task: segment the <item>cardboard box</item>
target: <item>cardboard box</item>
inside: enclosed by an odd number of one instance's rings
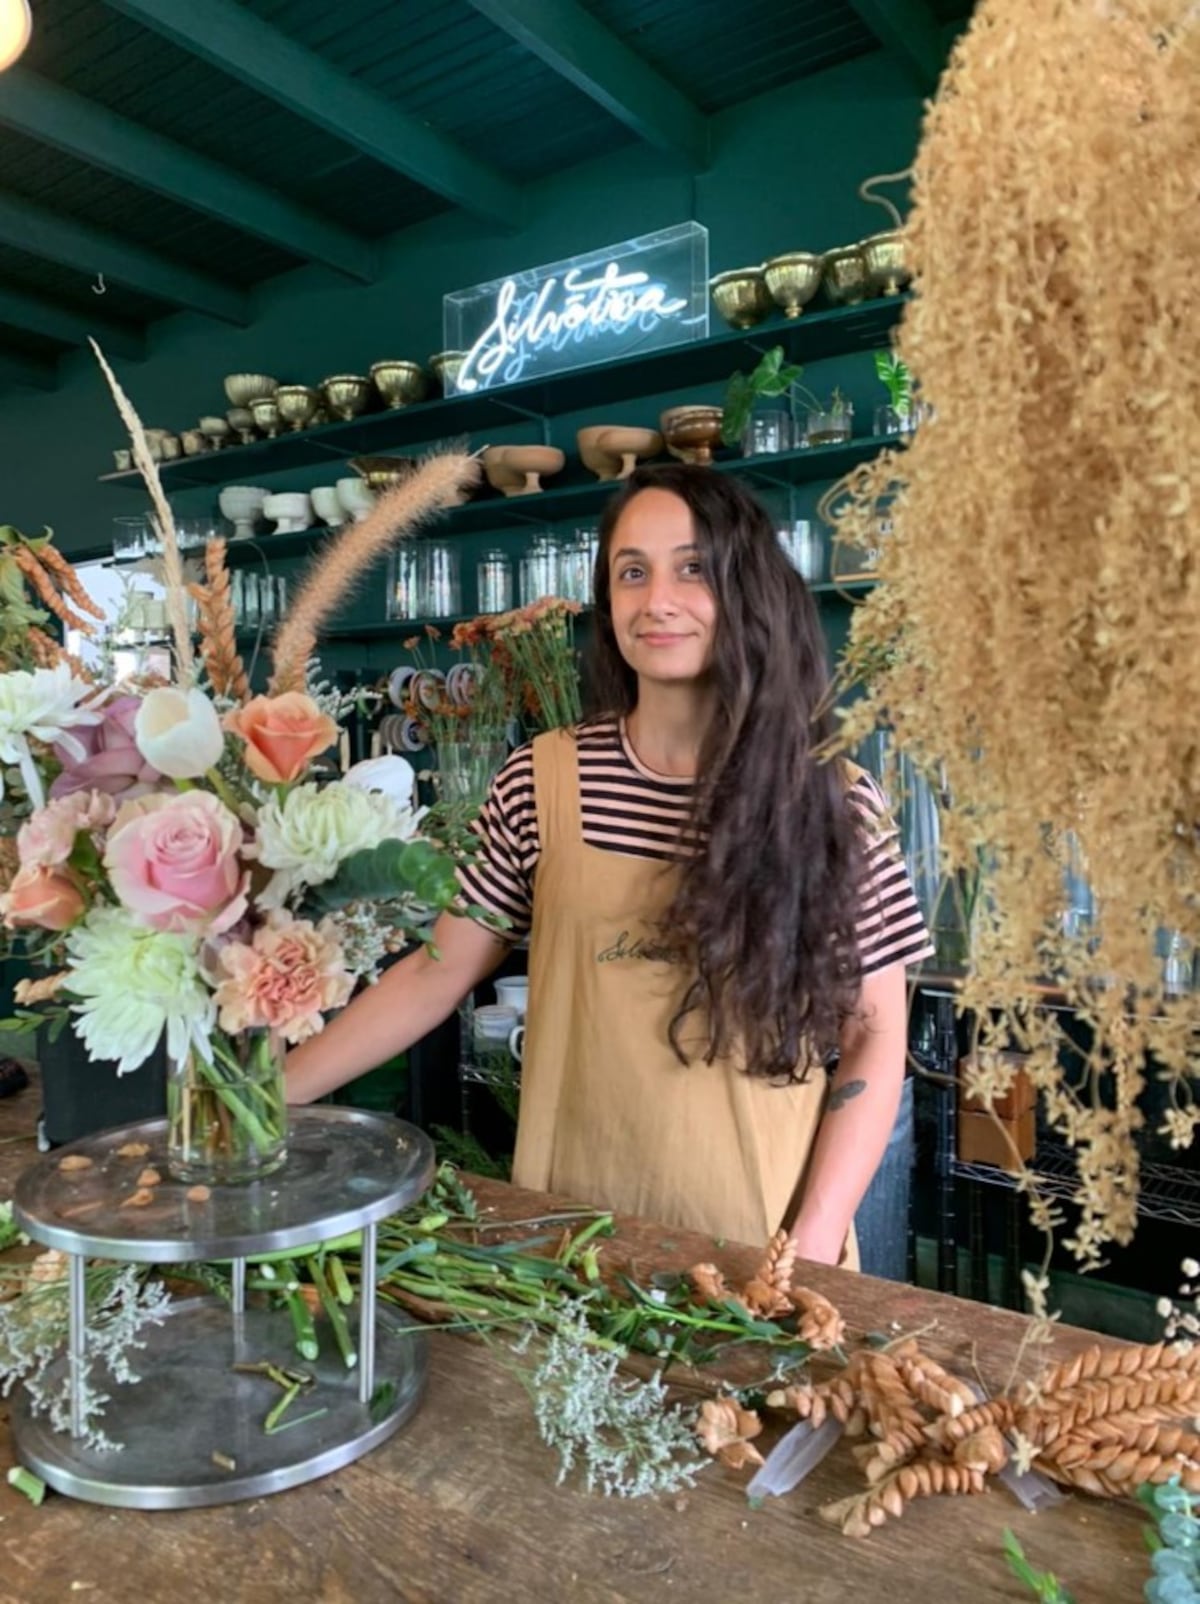
[[[1022,1067],[1028,1055],[1014,1052],[1007,1052],[1000,1055],[1003,1061],[1013,1066],[1017,1072],[1008,1092],[994,1103],[995,1113],[1003,1120],[1014,1121],[1036,1108],[1036,1091]],[[967,1095],[965,1089],[965,1078],[971,1059],[963,1059],[958,1066],[959,1088],[958,1105],[961,1112],[987,1112],[988,1106],[985,1102]]]
[[[1018,1158],[1026,1163],[1033,1159],[1036,1148],[1036,1113],[1032,1107],[1013,1119],[996,1121],[991,1114],[960,1109],[958,1115],[958,1159],[963,1162],[989,1164],[1013,1173],[1019,1170]]]

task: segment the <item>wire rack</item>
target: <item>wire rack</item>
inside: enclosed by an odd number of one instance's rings
[[[1143,1160],[1139,1170],[1140,1179],[1138,1214],[1143,1218],[1200,1228],[1200,1172],[1179,1166]],[[1069,1201],[1075,1198],[1079,1185],[1074,1155],[1071,1150],[1056,1144],[1041,1144],[1031,1171],[1039,1189],[1050,1196]],[[1009,1190],[1018,1189],[1019,1176],[997,1166],[956,1160],[952,1167],[954,1175],[964,1179]]]

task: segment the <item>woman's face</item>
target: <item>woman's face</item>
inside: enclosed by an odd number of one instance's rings
[[[710,662],[716,619],[716,601],[704,578],[690,510],[682,499],[666,489],[648,488],[634,496],[619,517],[609,542],[608,559],[613,630],[621,655],[641,680],[679,683],[698,680],[706,673]]]

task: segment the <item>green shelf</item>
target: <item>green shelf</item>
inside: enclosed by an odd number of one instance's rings
[[[900,296],[808,313],[794,320],[777,317],[747,330],[725,332],[697,342],[584,367],[542,379],[508,385],[493,392],[430,401],[161,464],[160,477],[167,490],[254,482],[260,477],[342,461],[351,456],[458,439],[526,420],[560,416],[641,397],[689,390],[725,380],[735,370],[753,366],[766,348],[782,344],[787,360],[801,364],[885,346],[908,297]],[[136,469],[100,475],[100,483],[118,488],[136,487]]]

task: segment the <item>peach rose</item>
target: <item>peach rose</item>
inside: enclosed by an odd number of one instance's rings
[[[108,840],[104,861],[117,897],[138,919],[157,930],[178,931],[200,928],[215,934],[229,929],[246,911],[248,876],[238,859],[244,836],[240,822],[215,796],[199,790],[169,796],[155,795],[133,801],[121,807]]]
[[[218,949],[210,978],[214,985],[221,1029],[233,1034],[255,1027],[279,1030],[290,1045],[300,1043],[323,1029],[325,1011],[345,1005],[354,987],[335,930],[327,919],[318,926],[277,909],[254,934],[250,943],[230,942]]]
[[[85,911],[85,899],[71,874],[46,864],[21,868],[0,900],[4,924],[9,928],[35,926],[55,931],[63,931],[70,927]]]
[[[275,697],[257,696],[241,708],[226,715],[224,727],[244,741],[244,761],[253,774],[270,784],[291,783],[303,773],[313,758],[331,746],[337,739],[338,729],[334,720],[322,712],[311,698],[300,692],[289,692]]]

